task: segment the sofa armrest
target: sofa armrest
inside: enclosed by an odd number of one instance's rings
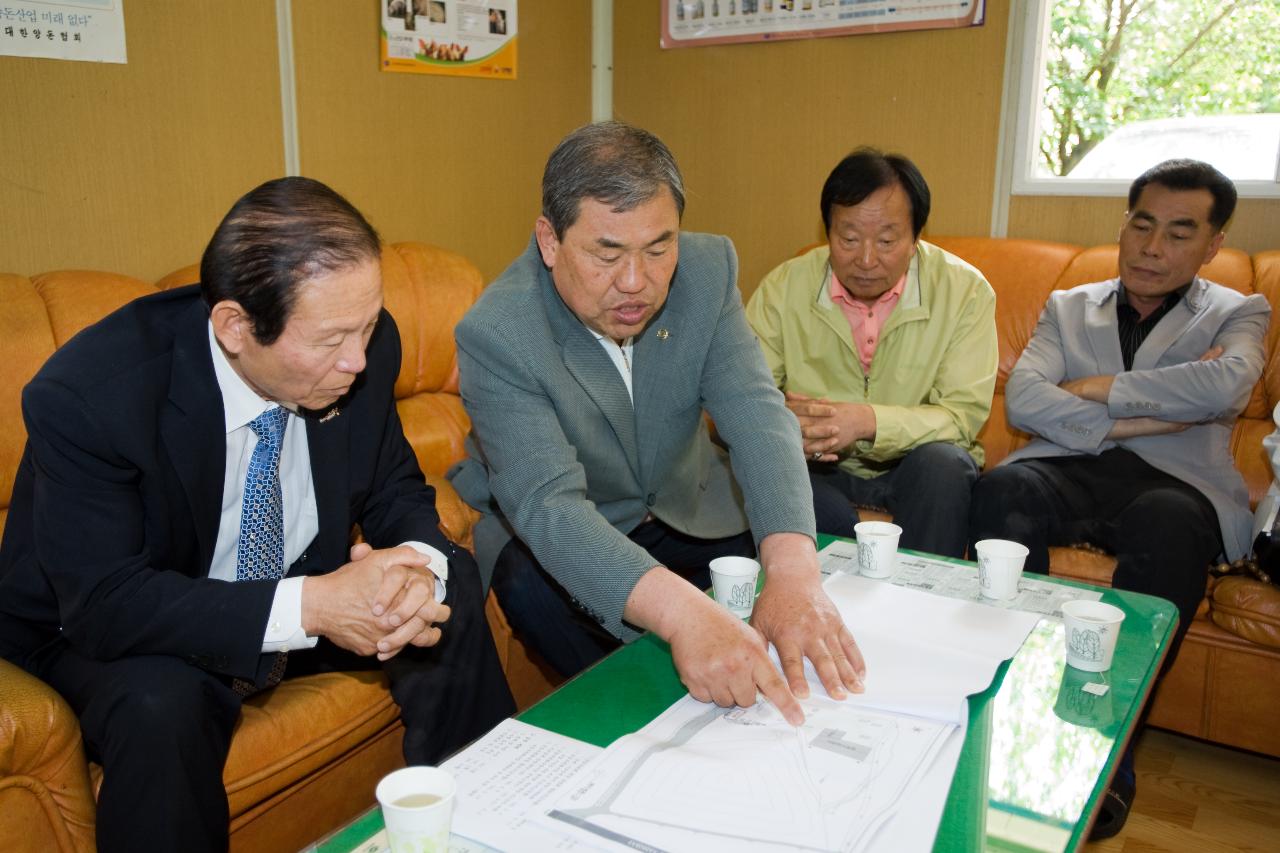
[[[428,473],[425,476],[426,482],[436,490],[436,508],[441,520],[441,529],[451,541],[474,552],[473,527],[481,515],[465,503],[446,478]]]
[[[0,659],[0,751],[0,838],[21,840],[17,849],[75,851],[94,849],[95,806],[77,720],[69,706],[52,688],[9,662]]]

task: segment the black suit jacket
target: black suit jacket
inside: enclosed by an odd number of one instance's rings
[[[18,661],[63,640],[82,655],[101,660],[148,654],[176,655],[212,672],[250,678],[260,673],[261,644],[274,593],[275,581],[224,582],[207,578],[218,530],[225,461],[225,421],[207,338],[207,314],[196,286],[140,298],[82,332],[55,353],[23,391],[23,413],[29,437],[17,477],[0,553],[0,655]],[[328,573],[346,562],[351,528],[357,522],[373,547],[389,547],[408,540],[424,541],[450,556],[452,548],[439,529],[433,490],[427,486],[400,425],[392,391],[400,363],[399,336],[390,315],[384,311],[367,349],[367,367],[332,418],[306,420],[320,532],[289,572],[290,576]]]

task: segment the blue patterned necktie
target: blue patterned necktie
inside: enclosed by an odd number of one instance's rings
[[[279,472],[282,444],[289,411],[277,406],[262,413],[248,425],[259,438],[249,463],[244,489],[239,541],[237,548],[237,580],[275,580],[285,576],[284,551],[283,506]]]

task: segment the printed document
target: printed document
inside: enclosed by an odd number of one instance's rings
[[[749,708],[724,709],[684,697],[638,733],[617,740],[566,783],[546,804],[544,824],[609,849],[668,851],[898,851],[931,849],[962,745],[968,695],[986,689],[1001,661],[1013,656],[1039,618],[1037,614],[997,610],[844,574],[828,579],[826,588],[857,638],[868,663],[867,692],[839,703],[828,698],[810,668],[811,697],[803,701],[806,723],[794,729],[764,700]]]

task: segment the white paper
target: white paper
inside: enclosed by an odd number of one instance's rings
[[[802,703],[807,719],[801,727],[791,727],[771,705],[762,701],[749,708],[723,709],[685,697],[638,733],[619,739],[568,783],[555,798],[546,818],[547,825],[563,827],[610,849],[763,853],[799,849],[822,851],[890,850],[876,845],[876,838],[918,788],[918,782],[957,729],[948,723],[860,708],[831,700],[818,690]],[[955,760],[943,772],[940,801],[944,804]],[[909,827],[887,834],[896,840],[911,834]]]
[[[1007,600],[994,600],[981,597],[976,568],[939,559],[899,552],[894,573],[884,581],[897,586],[915,589],[949,598],[972,601],[993,608],[1040,613],[1061,620],[1061,605],[1070,600],[1099,600],[1102,592],[1055,583],[1024,572],[1019,582],[1019,592],[1014,598]],[[832,576],[839,573],[858,575],[857,544],[838,539],[819,551],[821,572],[825,575]]]
[[[967,696],[987,689],[1000,663],[1012,657],[1040,618],[1039,614],[993,609],[974,603],[941,597],[858,576],[839,574],[828,579],[824,586],[859,645],[867,664],[866,691],[850,696],[849,703],[959,723],[967,719]]]
[[[8,0],[0,5],[0,55],[91,61],[124,64],[127,60],[124,19],[121,0]]]
[[[1014,655],[1039,618],[1039,614],[999,610],[840,573],[826,581],[826,589],[858,641],[867,662],[866,692],[839,703],[827,697],[808,666],[811,697],[802,701],[806,723],[795,729],[765,700],[747,709],[723,709],[685,697],[639,732],[616,741],[546,802],[544,826],[563,827],[585,839],[615,849],[678,851],[884,851],[931,849],[962,746],[968,695],[987,689],[1000,662]]]
[[[454,774],[458,787],[452,826],[451,853],[489,850],[539,850],[590,851],[593,846],[530,821],[535,803],[545,798],[602,750],[598,747],[508,718],[480,739],[441,765]]]

